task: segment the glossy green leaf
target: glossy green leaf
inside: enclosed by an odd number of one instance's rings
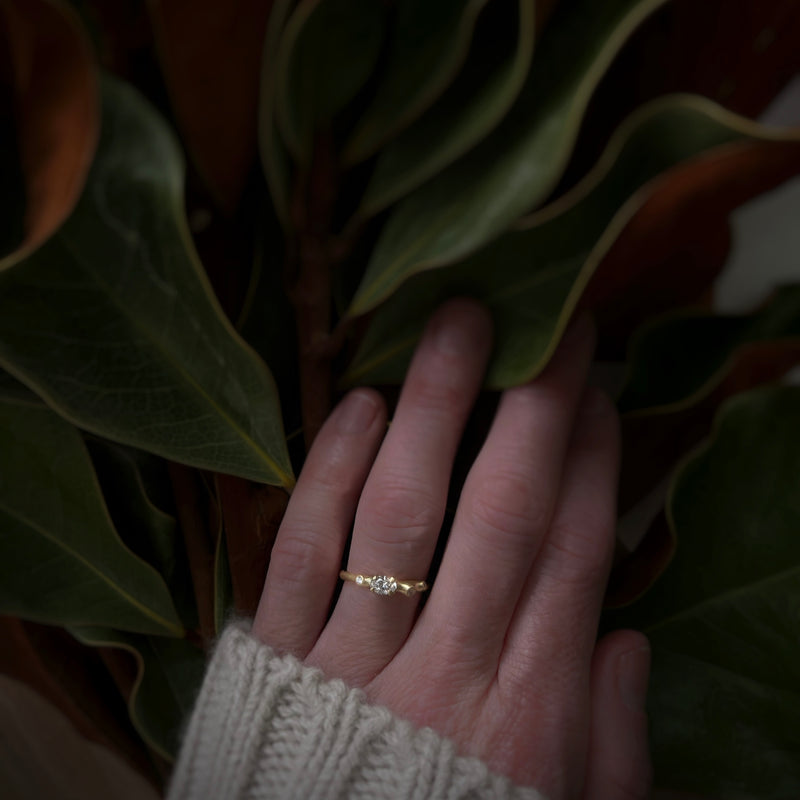
[[[216,301],[191,243],[183,212],[183,162],[175,140],[151,108],[134,90],[109,79],[105,83],[101,142],[83,196],[68,221],[43,247],[0,275],[0,365],[33,389],[62,415],[93,433],[191,465],[285,486],[293,485],[275,383],[263,363],[233,330]]]
[[[646,183],[672,166],[709,149],[750,136],[768,138],[776,134],[697,96],[677,95],[656,100],[636,111],[618,130],[594,170],[570,192],[529,219],[529,228],[506,233],[461,263],[415,275],[375,313],[360,348],[344,378],[346,384],[400,382],[425,320],[442,300],[456,293],[480,298],[492,311],[495,323],[495,350],[486,381],[493,387],[504,387],[529,380],[547,363],[593,271],[647,195]]]
[[[93,437],[87,437],[86,442],[100,485],[114,525],[125,544],[137,555],[155,568],[164,579],[180,617],[187,628],[197,628],[197,613],[190,573],[182,537],[174,516],[164,509],[172,509],[169,476],[164,462],[150,454]]]
[[[647,326],[637,334],[632,345],[629,374],[619,399],[620,411],[676,411],[706,394],[720,381],[729,368],[735,352],[745,345],[778,340],[795,339],[800,343],[800,286],[787,286],[779,290],[769,303],[751,315],[729,316],[684,312],[668,316]]]
[[[133,655],[137,663],[137,678],[128,701],[129,714],[134,727],[147,743],[160,755],[170,761],[177,755],[182,724],[192,709],[205,671],[205,657],[202,650],[184,639],[171,639],[155,636],[139,636],[97,627],[70,627],[69,632],[86,645],[120,648]]]
[[[129,631],[180,636],[183,630],[164,581],[154,569],[126,548],[112,524],[80,433],[47,408],[8,400],[0,401],[0,612],[50,624],[111,625]]]
[[[22,403],[44,406],[44,402],[34,393],[30,389],[4,370],[0,369],[0,398],[4,399],[15,400]]]
[[[276,215],[285,229],[290,227],[289,211],[290,193],[290,172],[289,157],[279,133],[276,115],[277,89],[280,75],[278,65],[280,38],[293,5],[293,0],[274,0],[269,16],[262,62],[259,110],[258,139],[260,156]]]
[[[277,67],[276,104],[277,118],[285,141],[294,158],[303,166],[310,165],[315,131],[326,124],[353,99],[371,75],[382,48],[386,18],[386,5],[372,0],[310,0],[297,5],[282,34]]]
[[[384,142],[415,119],[432,104],[453,81],[467,56],[478,16],[488,0],[441,0],[433,4],[426,0],[405,0],[397,4],[394,15],[385,71],[378,85],[370,106],[359,122],[341,156],[346,164],[357,163],[373,155]]]
[[[617,52],[637,26],[666,0],[580,0],[556,11],[539,43],[527,81],[515,105],[499,127],[472,152],[403,200],[392,214],[376,246],[362,282],[348,312],[351,317],[362,314],[378,305],[412,274],[454,262],[473,251],[510,226],[520,216],[540,203],[553,190],[566,164],[590,96]]]
[[[796,721],[800,718],[800,575],[800,387],[772,387],[737,396],[722,409],[710,442],[677,471],[668,502],[668,515],[679,544],[672,563],[650,591],[627,611],[609,616],[611,625],[641,628],[649,636],[654,651],[649,700],[651,740],[657,783],[666,787],[752,800],[787,800],[800,796],[800,738]]]
[[[465,69],[454,84],[429,111],[381,152],[356,218],[361,219],[375,214],[386,208],[461,157],[489,134],[506,114],[521,90],[529,69],[534,47],[534,5],[528,0],[503,0],[490,6],[481,18],[479,28],[486,24],[484,17],[492,11],[499,18],[487,24],[487,31],[478,33]]]

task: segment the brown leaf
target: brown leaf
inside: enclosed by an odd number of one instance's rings
[[[271,0],[235,0],[225,3],[213,0],[150,0],[149,4],[159,56],[174,110],[186,144],[196,166],[222,210],[230,215],[236,210],[250,169],[255,161],[257,149],[257,114],[261,57]]]
[[[8,43],[17,128],[17,137],[26,192],[25,237],[13,260],[19,260],[20,255],[35,250],[60,226],[72,210],[82,190],[94,153],[99,133],[99,103],[97,74],[90,48],[74,12],[65,4],[53,4],[44,0],[26,0],[25,3],[0,3],[0,26]],[[10,259],[0,260],[0,270],[11,263]]]
[[[800,340],[749,343],[737,350],[725,374],[715,388],[691,406],[674,412],[633,413],[622,416],[622,456],[619,503],[620,514],[625,514],[664,480],[687,454],[708,436],[716,410],[730,397],[757,386],[778,380],[800,362]],[[642,594],[666,568],[675,547],[658,517],[631,555],[618,557],[610,583],[607,604],[613,606],[627,604]]]
[[[675,551],[676,543],[663,510],[652,523],[636,549],[616,561],[609,577],[604,603],[606,608],[616,608],[629,604],[644,593],[666,569]]]
[[[269,555],[288,501],[288,496],[285,491],[277,487],[259,485],[236,477],[218,474],[216,480],[225,530],[233,590],[234,605],[237,613],[253,615],[259,602],[269,561]]]
[[[603,358],[621,358],[630,335],[644,320],[671,308],[697,303],[702,300],[726,262],[729,245],[728,217],[737,206],[800,173],[800,144],[792,142],[762,142],[739,143],[719,149],[676,167],[655,181],[646,201],[627,226],[593,276],[582,299],[582,305],[593,309],[599,326]]]
[[[745,116],[757,117],[800,70],[800,5],[794,0],[715,0],[673,0],[664,5],[641,26],[622,49],[591,99],[573,156],[559,192],[574,184],[595,162],[621,120],[645,102],[667,93],[688,92],[704,95]]]
[[[733,3],[728,0],[708,0],[700,4],[693,0],[673,0],[666,8],[663,18],[641,49],[641,83],[659,87],[661,92],[690,91],[706,95],[736,112],[753,118],[761,113],[789,79],[800,71],[800,5],[794,0],[743,0]]]

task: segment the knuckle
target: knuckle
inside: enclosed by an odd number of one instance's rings
[[[496,472],[482,481],[480,487],[473,495],[469,503],[469,510],[473,518],[484,527],[497,532],[509,535],[527,534],[541,527],[545,520],[546,515],[529,479],[517,471]]]
[[[610,549],[605,547],[603,543],[611,540],[611,532],[599,531],[596,525],[583,527],[578,525],[565,523],[554,523],[545,545],[545,553],[552,570],[556,572],[560,581],[583,587],[590,587],[604,581],[607,572]]]
[[[282,581],[289,583],[306,583],[310,580],[324,573],[329,567],[332,557],[327,551],[326,543],[322,538],[309,535],[301,535],[296,533],[278,537],[272,551],[271,562],[279,566],[277,573]]]
[[[465,400],[465,394],[463,386],[450,375],[443,374],[437,370],[431,370],[412,381],[407,390],[409,398],[414,405],[425,411],[443,412],[452,413],[453,409],[463,407]]]
[[[442,515],[438,505],[427,491],[416,488],[391,486],[380,489],[370,499],[368,505],[368,521],[371,527],[371,538],[382,543],[393,543],[397,540],[394,534],[398,531],[403,531],[403,541],[414,541],[429,536],[432,531],[440,527]]]
[[[353,468],[352,457],[341,441],[336,441],[329,449],[325,458],[307,463],[301,476],[301,480],[307,481],[328,494],[336,496],[341,495],[350,496],[361,489],[359,471]]]

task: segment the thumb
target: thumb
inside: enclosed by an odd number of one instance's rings
[[[647,637],[635,631],[623,630],[606,635],[598,644],[593,657],[591,680],[591,716],[589,748],[584,796],[584,800],[644,800],[648,797],[652,779],[652,768],[649,754],[645,705],[650,666],[650,649]]]

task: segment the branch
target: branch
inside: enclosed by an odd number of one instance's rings
[[[194,471],[182,465],[168,461],[169,473],[173,488],[177,512],[184,541],[191,574],[202,638],[207,645],[215,637],[214,600],[214,552],[213,543],[206,525],[207,509]]]

